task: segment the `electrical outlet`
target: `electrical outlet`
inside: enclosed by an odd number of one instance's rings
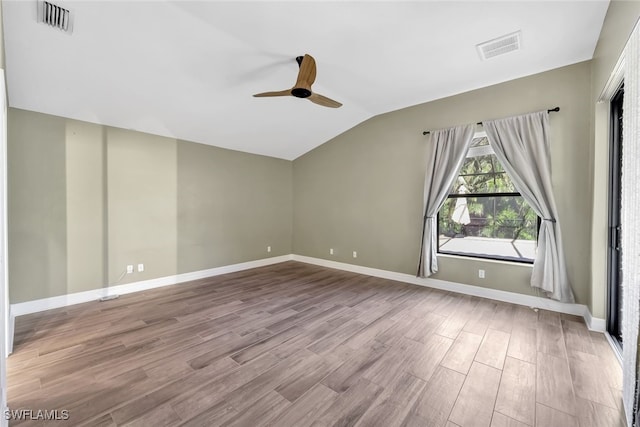
[[[329,254],[332,255],[334,255],[334,251],[333,248],[330,248],[329,250]]]
[[[143,272],[144,270],[144,264],[140,263],[141,264],[138,264],[137,268],[138,272]]]
[[[485,277],[485,270],[481,269],[479,269],[478,272],[478,277],[482,279],[486,278]]]
[[[127,265],[126,269],[127,273],[128,274],[132,274],[134,271],[134,266],[132,265]]]
[[[355,251],[353,251],[353,258],[357,258],[357,252]]]
[[[267,246],[267,252],[271,252],[271,246]]]

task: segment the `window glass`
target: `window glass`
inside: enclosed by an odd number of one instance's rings
[[[439,252],[461,255],[528,262],[533,262],[535,257],[538,223],[538,217],[517,191],[492,150],[485,136],[474,138],[466,159],[456,180],[452,186],[449,196],[438,215],[439,238]]]

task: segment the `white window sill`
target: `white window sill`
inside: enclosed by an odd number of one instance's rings
[[[457,255],[438,253],[437,256],[439,258],[447,258],[460,260],[480,262],[485,263],[489,263],[515,266],[532,269],[533,267],[533,263],[517,262],[506,260],[493,259],[474,257]]]

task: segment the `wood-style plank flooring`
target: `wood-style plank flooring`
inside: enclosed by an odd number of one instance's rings
[[[108,302],[93,302],[17,318],[14,353],[8,359],[9,408],[69,410],[69,420],[57,425],[118,426],[413,426],[485,426],[592,427],[624,426],[621,405],[621,369],[603,334],[589,332],[580,318],[361,275],[294,262],[289,262],[124,296]],[[44,425],[40,422],[15,422],[11,425]]]

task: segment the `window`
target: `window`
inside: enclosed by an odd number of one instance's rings
[[[459,175],[452,187],[448,197],[438,214],[438,253],[533,263],[535,256],[539,218],[515,189],[511,180],[502,167],[484,134],[476,134]]]

